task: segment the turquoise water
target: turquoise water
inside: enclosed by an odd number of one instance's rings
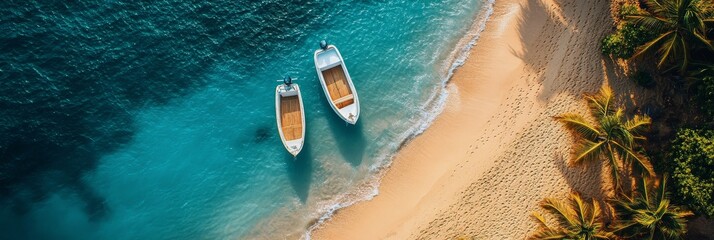
[[[339,206],[374,194],[373,175],[388,162],[404,141],[419,133],[438,110],[444,97],[443,84],[454,61],[479,14],[483,14],[484,0],[401,1],[255,2],[160,2],[139,4],[128,2],[45,4],[34,2],[4,3],[2,23],[3,34],[0,108],[3,112],[0,151],[2,158],[0,200],[0,230],[12,239],[263,239],[300,238],[314,222]],[[360,96],[362,112],[357,126],[346,126],[328,106],[314,70],[312,55],[322,38],[339,47]],[[299,79],[306,111],[306,145],[296,160],[285,151],[276,132],[274,102],[275,80],[287,74]]]

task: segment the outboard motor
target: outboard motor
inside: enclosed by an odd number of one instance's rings
[[[325,40],[321,40],[320,43],[320,45],[321,49],[326,50],[328,46],[327,42]]]
[[[285,85],[289,88],[291,86],[292,82],[292,78],[289,76],[285,76],[287,77],[284,77],[283,81]]]

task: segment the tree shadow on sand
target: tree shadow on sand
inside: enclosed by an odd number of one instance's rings
[[[570,153],[554,153],[553,161],[570,188],[581,193],[584,197],[602,198],[607,193],[612,191],[612,187],[607,184],[603,184],[603,180],[610,180],[602,173],[604,165],[602,161],[598,161],[590,163],[585,163],[579,166],[574,166],[569,163]],[[608,179],[603,179],[604,177]]]
[[[608,16],[593,16],[590,10],[604,10],[609,13],[609,2],[598,0],[597,9],[580,8],[579,3],[559,0],[546,3],[540,0],[530,0],[520,6],[522,10],[521,14],[516,23],[519,34],[520,42],[525,43],[519,51],[511,45],[511,53],[522,60],[532,76],[528,78],[544,87],[538,95],[538,101],[545,102],[555,96],[564,93],[574,96],[580,96],[582,88],[591,91],[596,91],[603,82],[603,65],[602,56],[598,49],[600,39],[608,32],[601,28],[599,24],[590,24],[590,22],[607,22]],[[536,31],[532,29],[558,29],[550,31]],[[574,16],[591,16],[581,20]],[[561,65],[571,66],[575,69],[562,68]],[[544,21],[534,21],[530,19],[544,19]]]

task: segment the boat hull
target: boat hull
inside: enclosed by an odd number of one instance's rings
[[[305,118],[303,101],[298,84],[293,84],[289,87],[284,84],[276,86],[275,98],[276,116],[276,120],[280,137],[285,149],[294,156],[298,155],[304,146],[305,132]]]
[[[328,45],[326,49],[319,49],[315,51],[314,56],[315,66],[319,80],[329,105],[338,116],[347,123],[355,125],[360,115],[360,104],[358,95],[348,71],[343,59],[338,49],[333,45]]]

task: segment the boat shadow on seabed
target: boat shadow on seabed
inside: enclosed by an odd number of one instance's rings
[[[338,116],[335,114],[329,114],[328,124],[336,140],[336,144],[343,158],[354,167],[358,166],[362,163],[366,146],[366,141],[363,130],[364,117],[354,125],[348,124]]]
[[[313,159],[312,150],[308,140],[306,139],[305,143],[301,152],[295,157],[286,153],[284,159],[286,163],[286,170],[288,174],[291,185],[301,202],[305,203],[308,197],[312,180],[313,168]]]

